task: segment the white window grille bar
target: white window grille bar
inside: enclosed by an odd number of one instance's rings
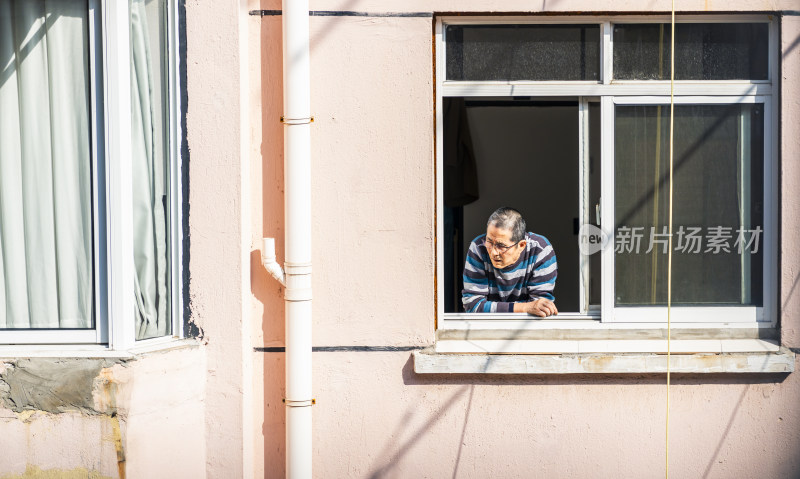
[[[742,109],[740,114],[739,149],[739,183],[740,187],[739,198],[739,207],[740,229],[750,229],[751,215],[750,207],[751,201],[751,189],[749,180],[751,175],[751,118],[749,110]],[[751,256],[749,248],[743,248],[741,256],[741,300],[743,304],[750,304],[752,295],[750,285],[751,269]]]
[[[579,105],[578,120],[579,124],[578,133],[579,154],[578,161],[579,183],[579,203],[580,207],[579,218],[579,227],[589,224],[590,198],[589,151],[589,107],[587,98],[579,98]],[[581,252],[579,258],[579,310],[582,315],[588,313],[589,301],[590,257]],[[579,234],[578,241],[582,240]]]
[[[600,228],[608,239],[608,244],[601,251],[602,276],[601,287],[601,317],[603,322],[614,321],[615,288],[614,275],[614,173],[613,165],[614,161],[614,105],[612,97],[602,97],[601,102],[601,157],[600,161],[601,171]]]
[[[436,215],[434,228],[436,235],[441,240],[435,242],[435,251],[437,274],[436,302],[437,306],[436,317],[441,319],[444,314],[444,248],[443,244],[444,234],[443,169],[443,144],[444,140],[443,123],[443,109],[442,90],[443,80],[446,74],[444,31],[442,20],[438,19],[436,25],[435,33],[436,41],[436,116],[435,120],[436,126],[436,150],[435,154],[436,174],[436,194],[435,201],[438,214]]]
[[[170,179],[169,205],[170,255],[171,304],[172,336],[183,337],[182,316],[183,305],[182,284],[183,273],[182,262],[182,197],[182,179],[181,146],[182,137],[181,120],[179,33],[179,19],[177,1],[168,1],[167,6],[167,41],[168,63],[168,94],[169,102],[168,111]]]
[[[103,73],[102,50],[100,40],[102,36],[102,20],[100,0],[88,0],[88,49],[89,56],[91,137],[92,170],[93,242],[93,288],[95,343],[108,343],[108,283],[106,219],[107,215],[106,204],[106,179],[104,137],[104,115],[102,106],[103,84]],[[67,341],[62,337],[61,342]]]
[[[764,182],[764,237],[763,299],[764,311],[763,319],[777,326],[778,314],[778,294],[779,289],[778,280],[779,274],[778,259],[779,237],[778,233],[779,227],[778,207],[779,203],[778,188],[780,181],[777,162],[774,158],[777,154],[777,147],[779,143],[777,109],[773,107],[778,100],[777,95],[764,101],[764,157],[765,161]]]
[[[612,83],[613,77],[613,25],[608,20],[602,24],[601,62],[601,75],[602,83],[607,85]]]
[[[132,189],[131,86],[130,45],[130,22],[129,5],[127,1],[105,0],[103,4],[104,21],[104,46],[106,125],[106,160],[108,180],[108,211],[116,213],[108,215],[108,234],[109,290],[110,346],[114,349],[124,349],[135,345],[133,313],[134,309],[134,283],[132,205]]]

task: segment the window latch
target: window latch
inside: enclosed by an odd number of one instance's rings
[[[600,206],[600,202],[596,203],[595,208],[596,222],[597,226],[600,226],[601,224],[601,219]]]

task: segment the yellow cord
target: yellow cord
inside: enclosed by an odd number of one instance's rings
[[[674,62],[675,52],[675,4],[672,0],[671,19],[671,45],[670,58],[671,62],[670,73],[670,122],[669,145],[669,185],[668,236],[667,281],[667,394],[666,417],[666,466],[665,470],[666,478],[669,479],[669,434],[670,400],[670,388],[671,370],[670,366],[671,352],[671,310],[672,288],[672,244],[673,222],[673,152],[674,140],[673,136],[674,126],[674,84],[675,66]]]

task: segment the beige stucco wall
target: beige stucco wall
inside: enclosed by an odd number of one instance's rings
[[[314,346],[420,346],[434,342],[434,106],[431,18],[311,17],[313,207]],[[660,477],[664,472],[666,387],[664,376],[479,376],[415,375],[409,352],[314,352],[314,471],[316,477]],[[800,463],[800,379],[793,375],[701,375],[672,377],[670,470],[672,477],[797,477]],[[783,68],[782,83],[780,301],[783,345],[800,347],[800,254],[796,254],[800,228],[797,198],[800,193],[800,97],[800,16],[785,16],[782,21]],[[277,236],[280,262],[283,237],[282,129],[275,120],[281,115],[280,16],[262,17],[258,77],[262,98],[261,157],[252,157],[252,171],[263,183],[252,182],[253,251],[258,249],[260,236]],[[255,472],[258,477],[284,476],[283,353],[255,353]],[[311,9],[377,12],[541,11],[642,11],[642,1],[452,2],[321,1],[312,1]],[[283,346],[282,291],[266,273],[253,266],[253,346]],[[800,10],[800,2],[708,1],[676,2],[683,11]],[[668,12],[670,1],[645,3],[651,11]],[[280,9],[278,2],[263,2],[261,9]]]
[[[782,59],[783,63],[781,97],[781,208],[781,291],[780,300],[782,327],[782,341],[789,346],[800,347],[800,254],[797,254],[797,246],[800,242],[800,205],[797,199],[800,195],[800,106],[800,60],[800,16],[788,16],[783,18],[782,27]]]
[[[670,12],[673,0],[652,0],[645,2],[638,0],[537,0],[533,1],[519,0],[415,0],[404,1],[390,0],[310,0],[309,4],[312,11],[406,12],[473,12],[485,13],[586,12],[627,12],[631,13]],[[676,12],[722,12],[793,11],[800,8],[796,0],[675,0]],[[280,10],[281,0],[262,0],[261,9]]]
[[[0,405],[0,477],[44,477],[36,474],[52,474],[48,477],[202,477],[206,472],[205,455],[205,353],[201,347],[189,344],[176,349],[141,355],[134,359],[49,358],[11,359],[0,362],[0,375],[14,370],[22,371],[26,376],[13,380],[5,376],[11,389],[41,383],[40,389],[29,388],[30,401],[41,407],[15,411],[6,405]],[[76,397],[84,395],[87,401],[76,401]]]
[[[241,239],[243,232],[243,171],[241,143],[241,107],[240,44],[246,37],[246,31],[240,32],[240,18],[247,6],[233,0],[208,2],[195,0],[186,2],[187,70],[187,137],[190,151],[189,210],[190,226],[190,287],[192,316],[203,330],[207,362],[205,381],[205,425],[208,433],[204,438],[206,473],[208,477],[239,477],[243,472],[243,428],[245,413],[243,409],[243,371],[246,366],[242,355],[244,327],[243,278],[248,267],[249,252],[243,250]]]

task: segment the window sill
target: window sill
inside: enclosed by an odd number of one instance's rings
[[[604,323],[598,320],[580,319],[565,320],[561,319],[480,319],[472,320],[445,320],[436,332],[437,340],[485,340],[489,339],[508,340],[654,340],[667,338],[667,323]],[[772,323],[761,322],[759,323],[683,323],[673,324],[671,330],[671,340],[688,339],[760,339],[777,340],[780,336],[779,331]]]
[[[520,341],[528,344],[516,344],[512,341],[503,341],[505,348],[502,352],[492,352],[489,344],[479,341],[437,341],[437,346],[414,352],[414,371],[418,374],[634,374],[667,372],[667,356],[661,352],[666,346],[666,341],[566,341],[574,344],[578,351],[553,353],[556,347],[567,346],[559,341]],[[680,341],[671,342],[670,369],[672,373],[790,373],[794,371],[795,354],[789,350],[779,346],[775,341],[755,340]],[[589,352],[600,345],[591,343],[605,343],[606,351]],[[710,343],[718,343],[719,350],[703,351]],[[523,347],[527,348],[524,354],[519,352]],[[462,343],[473,343],[470,347]]]
[[[148,353],[164,352],[179,349],[185,349],[199,347],[199,342],[193,339],[181,339],[171,337],[167,338],[157,338],[150,340],[145,340],[145,343],[126,350],[113,350],[101,345],[16,345],[0,346],[0,360],[24,358],[101,358],[131,360]]]

